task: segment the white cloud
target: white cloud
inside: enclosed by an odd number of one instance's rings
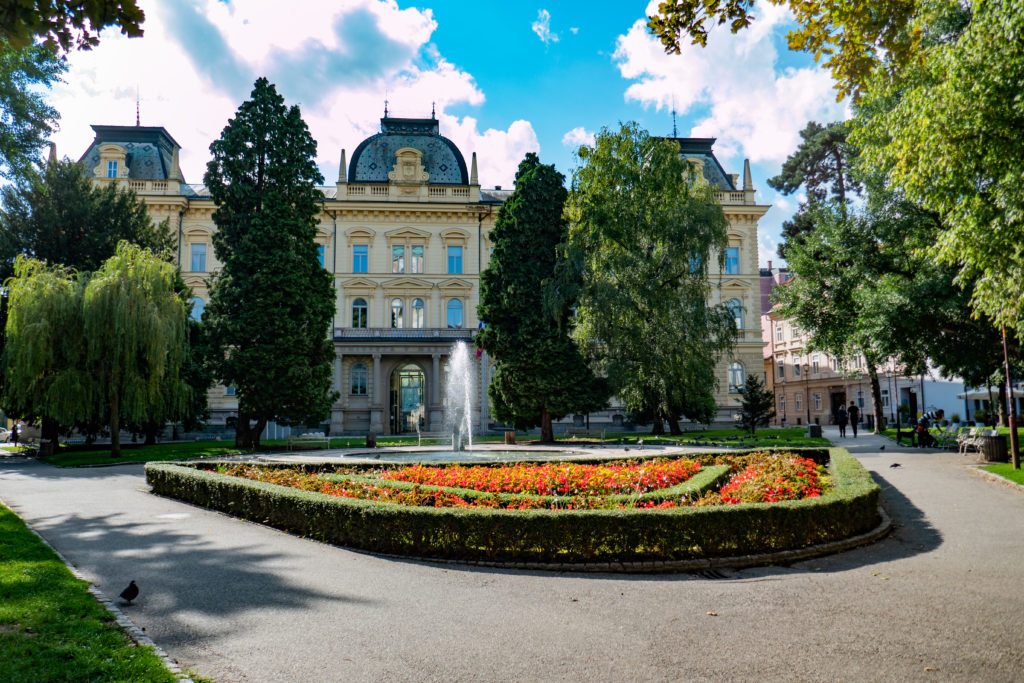
[[[559,36],[550,30],[550,13],[545,8],[538,11],[538,17],[536,21],[531,24],[531,28],[538,36],[543,43],[547,44],[559,41]]]
[[[570,32],[575,35],[578,34],[579,30],[579,28],[577,27],[570,27]]]
[[[791,20],[785,8],[762,2],[755,7],[757,19],[750,28],[734,35],[724,30],[713,30],[706,48],[684,43],[681,55],[666,55],[660,43],[648,31],[644,20],[637,21],[625,35],[619,36],[614,56],[622,77],[634,82],[625,91],[625,98],[668,110],[674,102],[680,113],[709,110],[707,114],[695,123],[690,134],[697,137],[717,137],[716,152],[722,158],[781,163],[799,144],[799,132],[808,120],[829,121],[846,118],[846,107],[836,103],[830,75],[818,67],[777,70],[779,59],[774,40],[782,27]]]
[[[336,181],[340,149],[352,151],[363,138],[378,131],[386,92],[393,115],[428,116],[435,103],[442,133],[454,140],[469,160],[472,151],[480,149],[480,182],[486,186],[511,182],[522,154],[540,147],[530,122],[512,121],[506,130],[490,129],[480,132],[473,117],[459,119],[444,112],[451,106],[481,106],[486,99],[471,74],[446,61],[430,40],[437,25],[430,10],[400,9],[394,0],[309,0],[300,11],[282,12],[277,0],[248,0],[244,3],[197,0],[168,3],[144,0],[139,3],[146,13],[145,37],[129,40],[113,30],[105,31],[96,50],[72,53],[64,84],[54,88],[51,102],[62,114],[61,130],[55,137],[60,154],[78,158],[94,138],[89,124],[133,125],[137,85],[141,96],[141,124],[164,127],[182,145],[181,164],[186,181],[201,183],[210,145],[248,94],[257,75],[267,75],[289,104],[298,104],[318,146],[318,161],[328,184]]]
[[[595,133],[586,131],[582,125],[574,128],[566,133],[562,139],[562,144],[566,146],[576,148],[582,145],[593,146],[595,141]]]

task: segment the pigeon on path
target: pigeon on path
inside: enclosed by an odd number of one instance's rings
[[[892,463],[890,466],[890,468],[899,468],[903,466],[899,463]]]
[[[132,580],[128,586],[120,593],[120,597],[127,601],[128,605],[133,605],[133,600],[136,599],[139,594],[139,589],[134,580]]]

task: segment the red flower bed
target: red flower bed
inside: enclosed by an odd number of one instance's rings
[[[577,496],[601,496],[631,493],[643,493],[673,486],[686,481],[700,470],[700,464],[690,460],[678,459],[659,461],[612,463],[597,465],[568,463],[532,464],[517,464],[493,467],[456,465],[444,467],[416,465],[381,473],[378,478],[445,487],[455,487],[495,493],[518,493],[538,495]]]
[[[639,493],[670,487],[689,479],[701,468],[697,462],[682,459],[585,465],[572,463],[553,463],[541,465],[471,466],[456,465],[443,467],[418,465],[372,473],[380,483],[352,480],[330,481],[318,475],[290,469],[257,467],[243,464],[219,470],[224,475],[242,477],[337,496],[413,506],[512,509],[671,508],[690,505],[716,505],[793,500],[820,496],[830,485],[824,469],[810,460],[788,455],[759,454],[722,460],[733,465],[737,473],[717,492],[711,492],[692,502],[687,498],[658,501],[613,502],[607,498],[612,495]],[[422,489],[421,485],[470,489],[488,493],[511,493],[512,497],[464,497],[452,492]],[[388,480],[414,483],[411,489],[387,485]],[[554,502],[538,496],[558,496]]]

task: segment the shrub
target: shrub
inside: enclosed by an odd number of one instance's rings
[[[525,510],[411,507],[328,495],[226,476],[202,469],[212,463],[189,464],[147,463],[147,479],[156,494],[170,496],[331,543],[385,553],[473,560],[507,560],[556,562],[664,560],[737,555],[793,549],[863,533],[877,524],[879,487],[858,462],[843,449],[831,449],[830,473],[835,487],[825,496],[804,500],[708,507],[686,507],[673,509]],[[713,461],[724,456],[707,454],[701,459]]]

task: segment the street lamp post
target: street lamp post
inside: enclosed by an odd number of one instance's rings
[[[811,423],[810,408],[809,379],[809,373],[810,369],[808,364],[804,363],[802,367],[804,373],[805,383],[805,398],[807,421],[808,427]]]

